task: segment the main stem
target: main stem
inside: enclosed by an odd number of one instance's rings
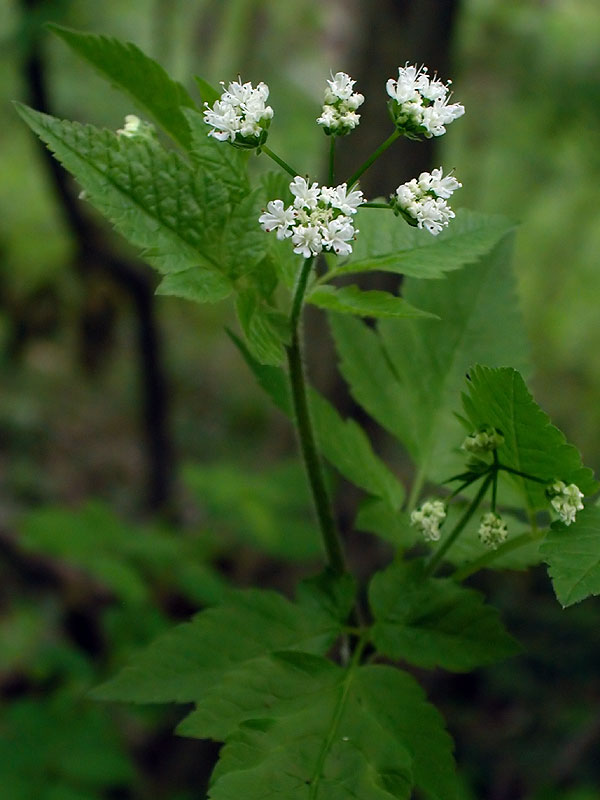
[[[299,276],[294,296],[290,318],[291,330],[291,343],[286,347],[292,398],[301,451],[305,467],[330,568],[339,575],[346,571],[344,554],[340,537],[334,519],[331,503],[325,482],[322,464],[317,448],[308,404],[299,330],[304,296],[312,265],[312,259],[306,259]]]

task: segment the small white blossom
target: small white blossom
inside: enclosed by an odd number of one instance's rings
[[[574,483],[567,486],[564,482],[559,480],[554,482],[547,487],[546,492],[550,500],[552,506],[559,516],[559,517],[567,526],[575,521],[577,511],[581,510],[585,507],[582,502],[584,495]]]
[[[390,202],[393,209],[404,217],[411,225],[428,230],[433,235],[438,235],[455,215],[446,201],[456,189],[462,186],[452,175],[444,177],[441,167],[431,173],[423,172],[418,179],[413,179],[398,187]]]
[[[131,114],[125,116],[124,126],[116,132],[118,136],[122,136],[128,138],[137,138],[152,139],[156,137],[156,132],[154,127],[151,123],[142,121],[138,116]]]
[[[479,455],[491,452],[504,443],[504,437],[501,432],[494,428],[488,426],[467,436],[461,445],[461,449],[474,454]]]
[[[426,541],[436,541],[440,539],[440,528],[446,517],[446,508],[443,502],[439,500],[428,500],[422,504],[419,508],[411,512],[411,524],[419,530]]]
[[[356,111],[364,101],[364,95],[352,91],[355,83],[345,72],[338,72],[332,79],[327,81],[328,85],[324,93],[324,103],[321,115],[317,119],[317,123],[324,127],[326,134],[340,136],[349,134],[359,124],[360,116]]]
[[[353,224],[352,216],[364,200],[362,192],[356,189],[349,191],[345,183],[335,187],[321,187],[316,183],[310,184],[304,177],[296,176],[290,184],[290,190],[294,196],[293,204],[285,208],[282,200],[278,199],[268,202],[267,208],[259,218],[259,223],[266,232],[276,231],[279,239],[291,237],[295,252],[305,258],[316,256],[324,250],[328,250],[342,256],[349,255],[352,251],[351,243],[358,231]]]
[[[464,107],[457,103],[450,103],[449,87],[451,82],[444,83],[436,78],[429,78],[427,67],[407,64],[403,67],[398,67],[398,79],[389,78],[386,84],[386,90],[391,99],[389,103],[390,112],[396,126],[403,134],[411,138],[439,136],[446,132],[445,126],[464,114]]]
[[[285,208],[282,200],[278,199],[267,203],[267,210],[259,218],[259,222],[266,232],[277,231],[277,238],[281,240],[292,235],[290,228],[295,222],[296,216],[294,209],[291,207]]]
[[[220,141],[229,141],[239,147],[246,148],[258,147],[265,142],[270,121],[273,116],[273,109],[266,104],[269,94],[269,87],[261,82],[254,88],[250,82],[243,84],[239,81],[233,81],[225,88],[220,98],[211,107],[205,102],[204,122],[213,128],[208,134]]]
[[[508,534],[506,523],[502,519],[500,515],[494,512],[487,512],[482,516],[478,533],[480,541],[486,546],[492,549],[497,549],[499,545],[506,541]]]

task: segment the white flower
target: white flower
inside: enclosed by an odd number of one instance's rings
[[[323,126],[327,134],[339,136],[349,134],[359,123],[361,116],[355,112],[365,100],[362,94],[353,92],[354,80],[344,72],[339,72],[329,81],[324,93],[324,104],[321,115],[317,119],[317,123]]]
[[[450,104],[449,81],[445,84],[436,78],[430,78],[426,66],[407,65],[398,68],[398,79],[389,78],[386,84],[386,90],[391,99],[389,103],[390,112],[395,125],[403,134],[411,138],[439,136],[446,132],[446,125],[464,114],[464,107],[456,103]]]
[[[446,508],[443,502],[439,500],[428,500],[421,505],[419,509],[411,511],[411,524],[419,530],[426,541],[436,541],[440,539],[440,528],[446,516]]]
[[[306,258],[318,255],[322,249],[322,238],[319,226],[305,225],[297,225],[293,231],[292,240],[294,246],[294,253],[301,255]]]
[[[438,235],[455,215],[445,200],[458,188],[462,186],[452,175],[444,177],[441,167],[431,173],[423,172],[418,179],[413,179],[398,187],[390,202],[393,209],[400,214],[411,224],[417,227],[426,229],[433,235]]]
[[[568,526],[575,521],[577,511],[581,510],[585,507],[582,502],[584,495],[574,483],[567,486],[564,482],[559,480],[554,482],[546,488],[546,492],[554,509],[558,514],[560,519]]]
[[[507,539],[508,533],[506,524],[502,519],[500,515],[494,512],[487,512],[482,516],[478,533],[480,541],[486,546],[495,549]]]
[[[337,254],[343,256],[348,255],[352,252],[352,248],[349,243],[358,231],[353,228],[352,221],[349,217],[341,216],[334,219],[322,227],[322,235],[323,245]]]
[[[220,141],[229,141],[237,146],[247,148],[257,147],[264,143],[273,113],[272,107],[266,105],[269,93],[268,86],[261,82],[254,88],[250,82],[243,84],[239,81],[232,81],[212,107],[205,103],[204,122],[213,128],[208,134]]]
[[[292,207],[284,208],[283,200],[277,199],[267,204],[267,210],[259,218],[259,222],[266,232],[277,231],[277,238],[281,240],[292,235],[290,228],[294,223],[296,218],[295,210]]]
[[[494,428],[487,426],[467,436],[461,445],[461,449],[477,455],[488,453],[496,449],[504,443],[504,437],[501,432]]]
[[[319,185],[315,182],[310,186],[304,177],[296,176],[290,184],[290,190],[295,197],[294,204],[295,208],[315,209],[319,199]]]
[[[131,114],[125,116],[125,120],[123,128],[116,130],[117,136],[122,136],[128,138],[143,138],[147,139],[156,137],[156,132],[154,126],[150,123],[141,120],[138,116]]]
[[[345,183],[333,188],[324,186],[321,190],[321,198],[345,214],[355,214],[360,206],[364,201],[364,197],[362,191],[358,190],[347,191],[347,184]]]
[[[289,185],[294,198],[293,204],[285,208],[282,200],[278,199],[269,202],[267,208],[259,218],[259,223],[266,232],[276,231],[279,239],[291,237],[295,252],[305,258],[316,256],[324,250],[328,250],[342,256],[349,255],[352,251],[351,242],[358,231],[354,229],[352,216],[364,200],[361,190],[349,190],[345,183],[335,187],[321,187],[316,183],[311,184],[303,177],[297,175]]]

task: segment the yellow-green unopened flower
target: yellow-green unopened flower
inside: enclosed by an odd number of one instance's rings
[[[411,513],[411,524],[419,530],[426,541],[436,541],[440,539],[440,528],[446,517],[446,508],[444,503],[439,500],[428,500]]]
[[[577,511],[581,510],[585,507],[582,502],[584,495],[575,484],[566,485],[563,481],[558,480],[549,485],[546,490],[546,493],[554,510],[558,513],[559,517],[567,526],[575,521]]]
[[[480,540],[484,545],[494,550],[507,539],[508,532],[506,524],[502,519],[500,515],[494,512],[487,512],[482,516],[478,533]]]

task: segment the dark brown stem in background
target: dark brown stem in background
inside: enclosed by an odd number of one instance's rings
[[[95,274],[104,275],[128,297],[133,307],[137,324],[137,349],[139,360],[142,408],[142,425],[145,442],[147,467],[146,488],[146,506],[153,511],[170,508],[172,498],[173,450],[168,429],[168,397],[165,371],[162,361],[160,336],[154,313],[154,282],[143,264],[123,257],[114,251],[106,241],[105,231],[86,213],[75,186],[66,172],[42,144],[38,142],[40,153],[62,213],[76,246],[73,265],[84,281]],[[23,66],[23,71],[29,104],[41,112],[52,113],[45,77],[46,68],[41,47],[40,35],[36,32],[32,37]],[[41,6],[40,0],[22,0],[23,15],[38,12]]]

